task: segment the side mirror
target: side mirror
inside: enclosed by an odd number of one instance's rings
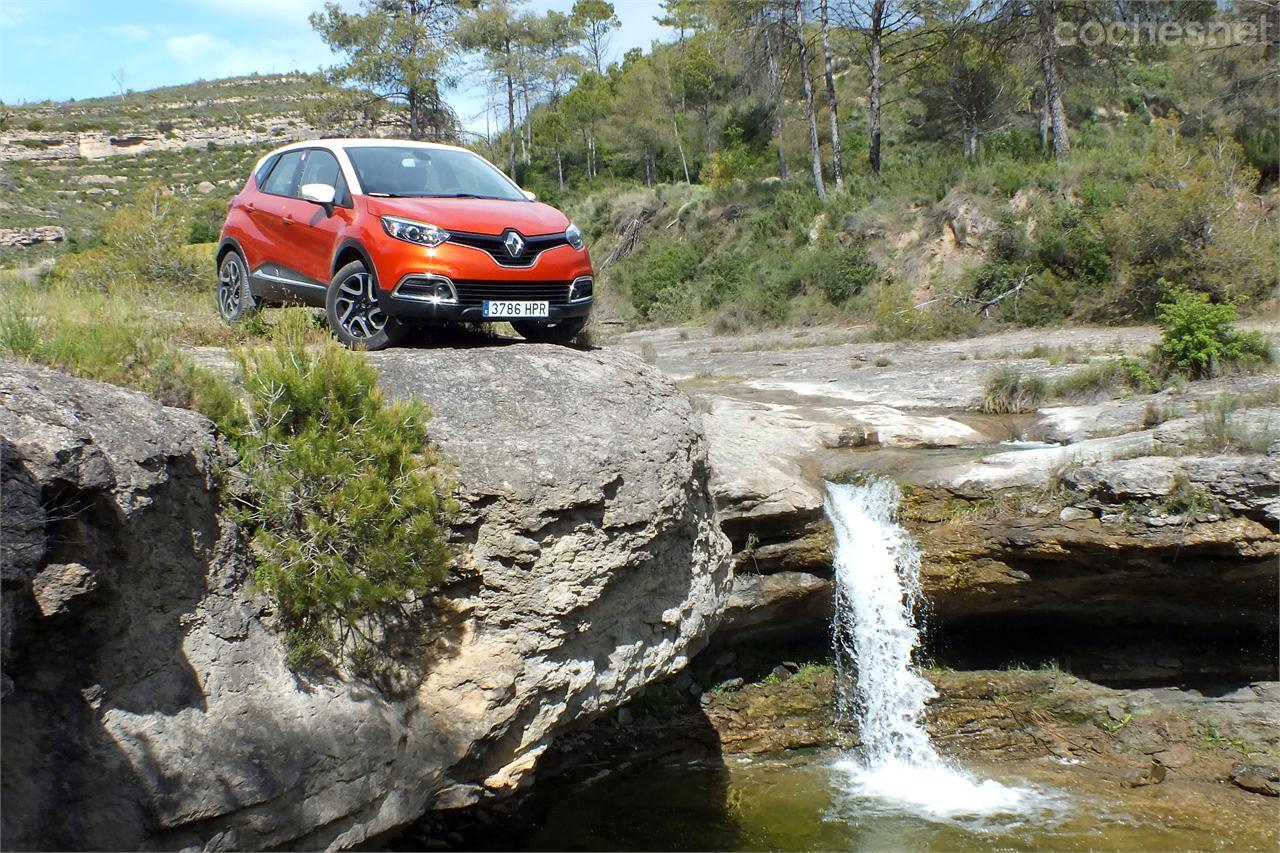
[[[523,194],[527,200],[532,201],[536,201],[537,197],[536,193],[528,190],[523,190]]]
[[[325,209],[326,215],[332,216],[336,192],[334,187],[326,184],[313,183],[301,185],[300,194],[303,199],[321,206]]]

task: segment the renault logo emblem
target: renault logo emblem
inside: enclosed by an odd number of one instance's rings
[[[521,236],[514,231],[508,231],[504,239],[504,245],[509,255],[513,258],[517,258],[523,253],[525,246],[525,242]]]

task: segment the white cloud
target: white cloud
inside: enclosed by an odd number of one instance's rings
[[[200,5],[207,7],[211,12],[222,14],[248,17],[258,20],[268,17],[274,20],[291,20],[305,23],[309,14],[319,10],[325,5],[325,0],[238,0],[199,0]],[[347,8],[355,4],[350,0],[345,0],[339,4]]]
[[[176,59],[188,62],[194,62],[213,54],[229,50],[231,46],[228,42],[206,33],[196,33],[191,35],[173,36],[165,39],[164,44],[168,53]]]
[[[134,24],[122,24],[124,25],[110,26],[105,28],[106,33],[129,42],[139,42],[149,40],[152,36],[152,31],[146,27]]]

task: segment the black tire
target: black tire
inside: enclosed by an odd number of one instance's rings
[[[218,284],[216,295],[218,311],[223,320],[228,323],[236,323],[244,320],[258,311],[260,307],[250,288],[247,264],[237,250],[231,250],[226,253],[218,267]]]
[[[560,344],[564,345],[572,343],[585,326],[587,318],[583,317],[565,319],[553,324],[535,320],[510,320],[511,325],[522,337],[531,342]]]
[[[403,338],[405,329],[400,322],[382,311],[376,299],[378,284],[375,273],[367,268],[363,261],[356,260],[342,267],[333,278],[326,294],[326,313],[329,326],[340,342],[349,347],[359,347],[370,351],[383,349],[396,344]]]

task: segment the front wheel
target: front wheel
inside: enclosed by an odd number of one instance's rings
[[[586,323],[586,317],[580,317],[562,320],[553,324],[532,320],[510,320],[511,326],[523,337],[530,342],[565,344],[571,343],[583,329]]]
[[[217,301],[219,314],[226,323],[235,323],[243,320],[257,311],[259,307],[249,285],[247,267],[242,257],[237,250],[229,250],[218,266],[218,282]]]
[[[326,312],[329,325],[340,342],[349,347],[360,347],[370,351],[383,349],[396,343],[402,336],[403,328],[400,323],[383,312],[378,302],[378,285],[374,275],[362,261],[353,261],[339,270],[329,286],[326,299]]]

